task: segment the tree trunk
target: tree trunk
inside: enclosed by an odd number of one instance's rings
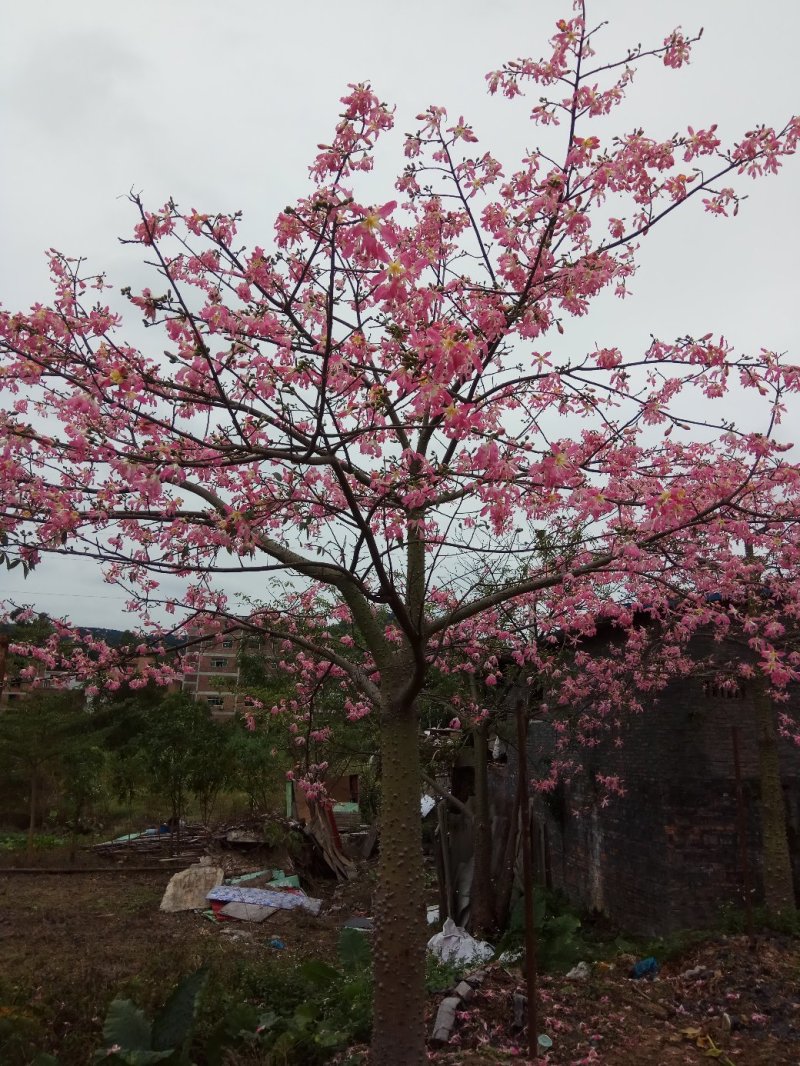
[[[494,920],[491,877],[491,849],[490,816],[488,788],[488,723],[482,722],[474,730],[474,751],[475,787],[473,825],[474,870],[470,904],[470,926],[473,934],[482,939],[489,939],[494,931]]]
[[[795,900],[785,807],[781,782],[778,752],[778,739],[774,709],[764,681],[760,680],[755,690],[754,699],[757,713],[759,736],[759,773],[760,777],[763,860],[764,901],[768,911],[777,914],[786,914],[795,910]]]
[[[415,706],[384,705],[381,727],[382,783],[380,818],[380,845],[378,889],[375,908],[376,924],[374,950],[374,1026],[370,1061],[383,1066],[421,1066],[426,1062],[424,1019],[425,995],[425,948],[424,889],[420,803],[421,782],[418,742],[418,725]]]

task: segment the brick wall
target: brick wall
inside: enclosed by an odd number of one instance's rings
[[[588,773],[536,800],[537,815],[546,835],[550,882],[586,908],[599,910],[628,931],[653,934],[714,924],[724,903],[742,906],[742,888],[738,846],[732,726],[738,727],[752,884],[758,898],[761,894],[758,762],[756,715],[746,689],[736,699],[724,696],[697,677],[670,684],[651,708],[626,720],[621,750],[609,742],[580,756]],[[781,770],[790,829],[796,885],[800,885],[798,839],[800,824],[800,751],[787,741],[780,741]],[[540,724],[531,730],[529,757],[533,772],[544,768],[552,751],[552,732]],[[597,772],[621,775],[628,794],[603,806],[593,775]],[[789,706],[800,713],[800,693],[792,691]],[[698,656],[705,650],[702,642],[696,642]]]

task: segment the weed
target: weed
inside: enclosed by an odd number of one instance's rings
[[[5,832],[0,835],[0,851],[7,852],[24,851],[27,844],[27,834],[19,832]],[[33,838],[33,847],[37,850],[41,850],[62,847],[67,843],[67,839],[51,834],[36,834]]]
[[[781,914],[770,911],[762,905],[753,908],[752,915],[753,929],[758,932],[771,931],[795,937],[800,937],[800,912],[796,910]],[[718,927],[722,932],[730,934],[744,934],[747,930],[747,917],[744,909],[736,907],[732,904],[724,904],[720,909],[718,921]]]
[[[475,967],[466,967],[457,963],[442,960],[429,951],[426,956],[426,972],[425,981],[426,991],[430,994],[440,993],[454,987],[461,979],[466,971]]]
[[[580,960],[593,953],[593,948],[583,933],[581,920],[560,895],[540,888],[534,898],[534,913],[537,942],[537,956],[539,967],[544,971],[557,971],[566,970]],[[514,951],[524,947],[524,902],[520,899],[512,911],[509,927],[501,940],[498,951]]]
[[[319,960],[308,960],[293,968],[274,967],[243,970],[241,991],[249,985],[251,991],[258,990],[257,1001],[229,1003],[222,1019],[210,1034],[204,1045],[206,1058],[212,1066],[231,1060],[230,1051],[238,1052],[236,1061],[250,1061],[241,1053],[253,1052],[253,1061],[309,1066],[326,1061],[336,1051],[369,1038],[372,1020],[371,1011],[372,982],[370,946],[364,934],[354,930],[344,930],[339,941],[339,969]]]

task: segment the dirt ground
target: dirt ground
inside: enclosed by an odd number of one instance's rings
[[[554,1046],[539,1059],[547,1064],[607,1064],[611,1066],[699,1063],[713,1059],[742,1066],[796,1066],[800,1061],[800,946],[794,938],[760,937],[752,948],[746,937],[726,937],[704,943],[664,965],[655,980],[633,980],[627,977],[629,960],[618,960],[612,969],[593,967],[589,979],[571,982],[562,976],[543,977],[541,984],[539,1032],[550,1036]],[[458,1066],[524,1058],[523,1035],[512,1027],[514,991],[525,992],[521,971],[489,965],[485,982],[461,1015],[453,1046],[441,1050],[435,1061]]]
[[[334,959],[341,926],[349,916],[369,914],[375,876],[368,869],[358,881],[341,886],[329,878],[303,879],[308,895],[324,898],[325,905],[319,918],[300,911],[280,911],[262,924],[230,922],[215,924],[196,912],[161,913],[158,906],[173,869],[139,874],[84,853],[78,856],[76,868],[106,866],[105,872],[11,874],[5,871],[15,857],[5,855],[0,866],[0,1066],[28,1066],[32,1049],[57,1054],[61,1066],[83,1066],[102,1043],[102,1025],[109,1002],[116,996],[127,996],[150,1014],[162,1003],[176,982],[206,963],[235,980],[243,965],[269,956],[290,963],[309,957]],[[229,875],[280,863],[281,855],[226,852],[217,857]],[[13,865],[49,865],[39,855],[31,862],[19,856]],[[282,941],[283,948],[272,947],[273,940]]]
[[[272,956],[288,962],[307,957],[333,959],[341,925],[351,915],[370,914],[375,869],[364,867],[358,880],[341,887],[325,878],[305,885],[309,893],[326,899],[319,918],[296,911],[279,913],[260,925],[214,924],[196,913],[162,914],[157,907],[171,872],[135,873],[112,866],[104,873],[0,875],[0,1061],[5,1066],[24,1066],[32,1060],[32,1050],[56,1053],[62,1066],[86,1064],[101,1043],[102,1021],[111,998],[122,993],[149,1011],[161,1003],[175,981],[207,962],[232,975],[246,962]],[[794,938],[760,937],[752,948],[745,937],[718,937],[666,962],[655,980],[633,981],[627,975],[632,958],[594,967],[588,979],[572,982],[561,976],[544,977],[540,986],[540,1031],[549,1035],[554,1046],[540,1057],[541,1063],[622,1066],[701,1063],[711,1056],[727,1066],[796,1066],[800,1061],[800,946]],[[431,1061],[452,1066],[525,1060],[523,1034],[513,1028],[513,993],[524,990],[520,969],[489,964],[483,983],[460,1014],[451,1045],[429,1051]],[[228,873],[257,868],[264,858],[226,854]],[[429,997],[429,1032],[442,995]]]

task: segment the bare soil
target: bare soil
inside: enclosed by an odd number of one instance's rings
[[[61,1066],[84,1066],[102,1043],[102,1025],[110,1000],[122,994],[151,1014],[163,1003],[177,981],[207,963],[213,967],[219,984],[235,984],[243,966],[269,957],[290,963],[309,957],[334,959],[342,922],[351,916],[369,914],[375,878],[368,868],[359,880],[338,886],[333,879],[303,880],[307,893],[327,901],[319,918],[301,911],[280,911],[261,924],[232,922],[216,924],[196,912],[162,913],[158,905],[174,868],[153,873],[131,872],[124,867],[109,865],[108,872],[13,874],[0,869],[0,1065],[27,1066],[37,1050],[57,1055]],[[229,874],[280,864],[280,856],[254,853],[243,856],[228,852],[218,857]],[[76,865],[102,866],[96,856],[83,853]],[[32,861],[17,855],[14,866],[44,864],[41,855]],[[282,941],[283,948],[272,947],[273,940]]]
[[[290,963],[309,956],[334,961],[340,927],[350,915],[370,915],[375,870],[365,865],[358,880],[343,886],[325,878],[304,883],[307,891],[327,901],[319,918],[296,911],[280,912],[261,924],[214,924],[197,913],[161,914],[158,905],[172,870],[138,874],[116,866],[103,873],[18,875],[0,870],[0,1061],[5,1066],[26,1066],[39,1050],[56,1054],[62,1066],[83,1066],[101,1044],[102,1022],[110,1000],[125,994],[150,1013],[162,1003],[177,980],[208,962],[216,969],[219,987],[233,986],[243,967],[269,957]],[[563,976],[546,976],[541,982],[539,1031],[550,1035],[554,1045],[539,1061],[550,1064],[626,1066],[701,1063],[711,1057],[728,1066],[796,1066],[800,1061],[800,944],[790,937],[763,936],[752,947],[744,936],[716,937],[665,963],[655,980],[634,981],[627,976],[631,959],[617,959],[612,967],[596,965],[587,981],[569,981]],[[451,1045],[429,1051],[431,1061],[450,1066],[525,1061],[524,1034],[513,1028],[513,993],[524,991],[520,969],[489,964],[483,984],[461,1012]],[[224,854],[228,873],[270,864],[269,856]],[[430,996],[428,1032],[442,997]]]

